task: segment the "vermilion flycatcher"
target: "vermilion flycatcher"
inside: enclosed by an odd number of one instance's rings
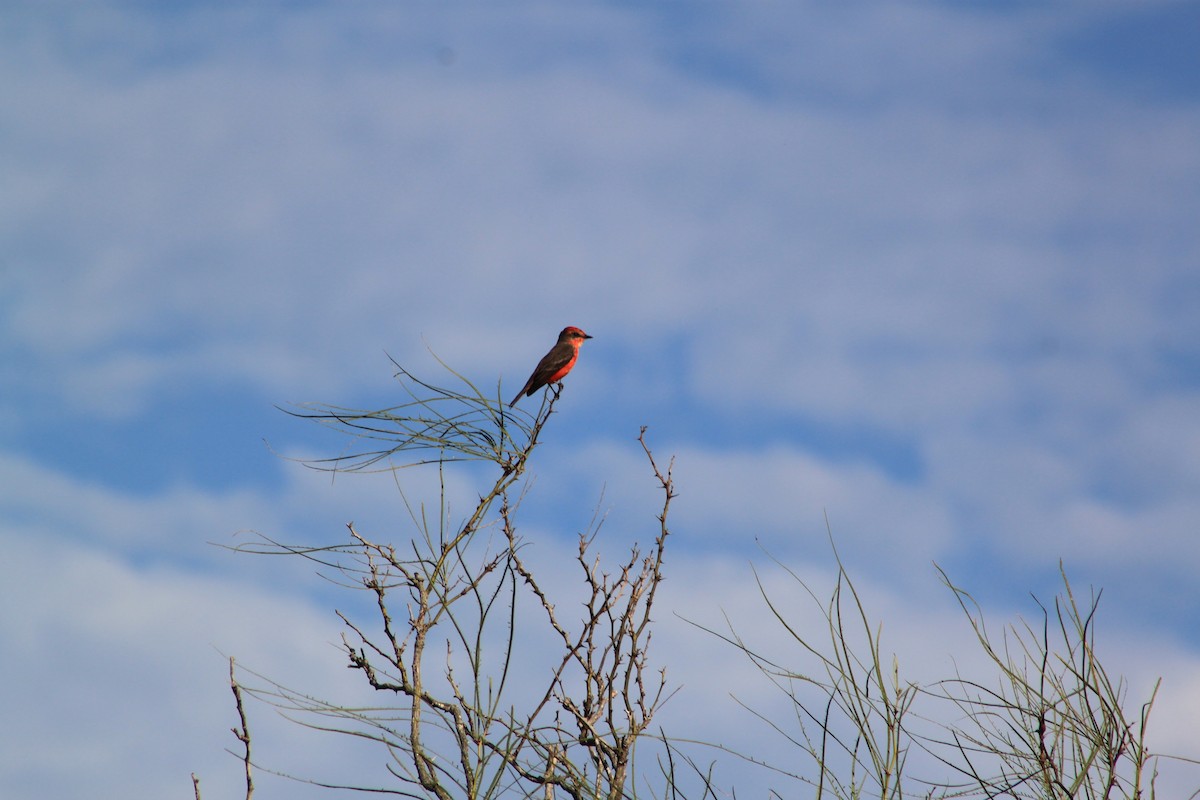
[[[577,360],[580,347],[583,341],[592,337],[577,327],[569,326],[560,331],[557,343],[541,360],[522,389],[510,403],[510,407],[524,396],[530,396],[536,391],[546,385],[560,381],[571,371]]]

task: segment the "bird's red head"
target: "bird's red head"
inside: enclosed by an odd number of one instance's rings
[[[561,331],[559,337],[559,342],[569,342],[577,346],[582,343],[582,341],[593,337],[587,334],[580,328],[573,326],[568,326]]]

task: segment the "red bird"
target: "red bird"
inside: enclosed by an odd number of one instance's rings
[[[510,403],[510,407],[524,396],[530,396],[539,389],[549,384],[561,381],[571,370],[577,361],[580,346],[584,340],[593,338],[578,327],[568,326],[560,332],[557,343],[541,360],[522,389]]]

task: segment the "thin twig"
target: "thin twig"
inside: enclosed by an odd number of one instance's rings
[[[236,738],[244,745],[244,753],[243,757],[246,791],[246,800],[252,800],[254,789],[251,756],[251,737],[243,701],[242,689],[236,678],[235,669],[235,659],[231,656],[229,670],[231,690],[235,698],[236,707],[241,727],[231,729]],[[199,795],[198,780],[196,786],[198,800]]]

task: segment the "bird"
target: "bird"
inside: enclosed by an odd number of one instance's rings
[[[593,338],[578,327],[568,326],[561,331],[556,344],[541,360],[521,390],[510,403],[511,408],[524,396],[530,396],[539,389],[549,384],[561,381],[571,370],[577,361],[580,346],[584,340]]]

